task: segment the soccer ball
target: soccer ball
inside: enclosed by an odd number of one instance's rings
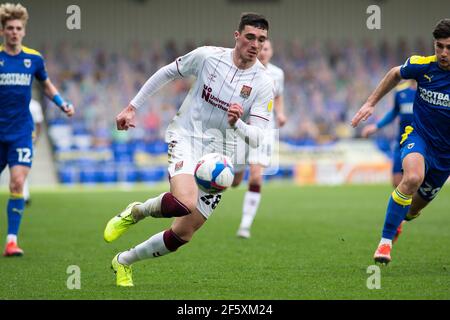
[[[196,166],[194,174],[196,182],[200,189],[209,194],[214,194],[222,192],[232,185],[234,177],[234,169],[230,159],[222,154],[216,153],[210,153],[200,158]]]

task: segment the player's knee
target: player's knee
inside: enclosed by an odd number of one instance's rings
[[[412,193],[413,193],[418,190],[423,181],[424,177],[422,174],[414,172],[410,173],[404,175],[401,183]]]
[[[163,197],[161,203],[161,213],[163,217],[171,218],[172,217],[181,217],[189,214],[195,210],[197,203],[196,199],[192,199],[191,197],[182,197],[176,198],[172,193],[168,192]]]
[[[12,178],[9,185],[11,194],[12,193],[20,194],[23,192],[23,188],[25,181],[25,177],[23,177],[18,175],[13,177]]]

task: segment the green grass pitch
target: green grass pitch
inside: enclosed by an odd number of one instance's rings
[[[235,235],[240,219],[244,187],[226,192],[217,210],[190,243],[173,254],[135,264],[133,268],[135,288],[119,288],[115,286],[115,278],[110,268],[110,261],[117,252],[130,248],[169,226],[170,220],[148,218],[141,222],[116,242],[108,244],[103,241],[103,231],[106,221],[134,200],[144,200],[163,191],[164,187],[143,187],[126,191],[110,188],[63,189],[57,192],[32,190],[33,205],[25,211],[19,242],[26,255],[21,258],[0,258],[0,299],[450,299],[450,187],[444,188],[437,198],[424,212],[420,218],[406,225],[399,243],[394,246],[392,264],[381,268],[381,288],[369,290],[366,285],[368,276],[367,267],[373,264],[372,256],[379,241],[387,200],[392,188],[384,186],[302,187],[276,184],[264,186],[261,207],[255,221],[251,240],[238,239]],[[69,276],[66,272],[69,265],[78,265],[81,271],[81,289],[69,290],[66,283]],[[3,242],[6,235],[6,212],[0,216],[0,236]],[[6,208],[7,192],[1,192],[0,205]]]

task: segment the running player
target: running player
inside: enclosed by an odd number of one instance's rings
[[[166,134],[166,141],[169,145],[169,165],[170,191],[141,203],[132,203],[122,212],[108,222],[103,235],[108,243],[121,236],[132,225],[146,217],[165,218],[175,218],[170,229],[157,233],[146,241],[127,251],[119,253],[112,259],[112,267],[116,274],[116,285],[121,286],[133,286],[131,265],[138,261],[162,256],[174,251],[191,240],[194,234],[207,220],[220,201],[221,195],[209,195],[198,189],[193,175],[197,161],[202,155],[212,152],[220,152],[234,159],[234,155],[238,138],[246,141],[256,148],[264,138],[264,130],[269,126],[273,101],[273,82],[257,58],[267,38],[269,25],[266,19],[257,13],[242,14],[238,29],[234,34],[236,46],[232,49],[213,47],[200,47],[159,70],[150,78],[132,101],[116,118],[118,130],[126,130],[135,127],[136,109],[146,104],[147,98],[155,93],[164,85],[173,79],[191,76],[197,78],[177,114],[168,127]]]
[[[45,67],[44,59],[38,51],[23,46],[22,41],[25,35],[25,29],[28,18],[28,14],[26,8],[19,4],[0,4],[1,33],[3,37],[3,43],[0,47],[0,174],[8,164],[10,171],[10,198],[7,205],[8,225],[8,232],[4,256],[23,256],[23,250],[17,245],[17,236],[24,209],[23,186],[32,164],[33,149],[32,144],[33,123],[29,107],[30,103],[33,78],[35,77],[42,83],[45,94],[51,99],[69,116],[73,115],[74,111],[73,107],[62,99],[57,90],[48,77]]]
[[[450,174],[450,28],[450,19],[442,19],[436,26],[433,32],[435,56],[411,56],[402,66],[394,67],[389,71],[352,120],[352,126],[356,127],[361,121],[365,121],[371,116],[378,101],[397,85],[403,79],[415,79],[418,87],[414,102],[414,119],[412,125],[406,127],[401,142],[403,176],[400,183],[391,196],[388,203],[382,238],[374,255],[374,262],[388,264],[391,260],[392,241],[397,229],[404,219],[410,220],[418,216],[421,212],[436,196]]]
[[[267,135],[265,140],[261,148],[261,152],[255,152],[256,160],[252,156],[252,152],[248,151],[244,164],[239,164],[235,165],[235,177],[233,183],[233,187],[239,186],[244,176],[245,170],[248,165],[250,170],[248,186],[248,190],[245,195],[242,211],[242,219],[239,228],[237,232],[237,236],[243,238],[250,238],[251,235],[250,230],[257,212],[261,199],[261,189],[263,181],[263,168],[270,166],[274,145],[274,135]],[[276,121],[279,128],[285,125],[287,119],[284,112],[284,102],[283,98],[284,84],[284,71],[280,68],[270,63],[273,53],[271,41],[267,40],[262,50],[258,56],[259,61],[265,66],[270,76],[274,82],[274,105],[275,115],[271,118],[272,129],[275,129],[275,123],[274,116],[276,116]]]

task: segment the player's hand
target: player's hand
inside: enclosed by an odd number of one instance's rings
[[[363,138],[367,138],[378,131],[378,126],[377,128],[376,124],[371,124],[364,127],[361,134]]]
[[[124,109],[117,115],[116,120],[117,129],[120,130],[127,130],[130,128],[135,128],[135,120],[136,110],[131,104]]]
[[[243,108],[239,104],[233,103],[232,103],[229,108],[228,111],[228,121],[229,125],[233,127],[237,121],[237,120],[241,118],[243,114]]]
[[[69,117],[72,117],[74,115],[75,111],[74,107],[71,103],[65,102],[64,102],[61,107],[62,111]]]
[[[371,103],[366,102],[355,115],[351,121],[351,124],[354,128],[358,126],[358,124],[362,121],[366,121],[373,113],[375,108],[376,107],[370,104]]]
[[[287,118],[285,114],[283,113],[279,113],[279,115],[278,113],[276,117],[277,123],[279,128],[283,127],[287,121]]]

